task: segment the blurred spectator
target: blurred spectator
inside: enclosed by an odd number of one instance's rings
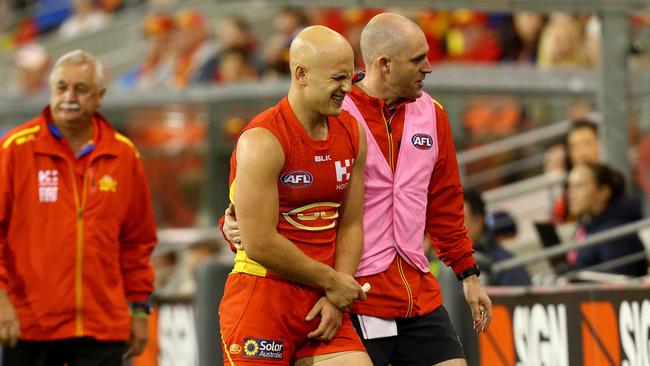
[[[569,207],[572,214],[578,216],[578,226],[574,239],[582,240],[591,235],[622,225],[642,219],[641,205],[638,199],[625,196],[625,184],[623,176],[618,172],[603,164],[592,162],[578,164],[570,171],[568,190]],[[568,253],[568,262],[573,265],[573,269],[580,269],[639,252],[643,252],[644,248],[635,232],[603,243]],[[632,276],[643,276],[647,274],[647,258],[629,264],[618,266],[604,271],[609,273],[624,274]]]
[[[478,192],[467,189],[464,193],[464,209],[465,225],[468,230],[468,234],[474,244],[474,249],[478,252],[483,253],[491,259],[492,263],[496,263],[508,259],[513,258],[513,255],[502,246],[502,240],[513,238],[517,232],[516,224],[510,215],[504,212],[496,212],[492,215],[488,215],[489,220],[486,224],[486,219],[485,204]],[[526,270],[522,267],[518,267],[495,274],[490,273],[488,268],[487,273],[489,274],[488,285],[495,286],[521,286],[530,284],[530,277]]]
[[[119,83],[122,88],[129,89],[133,88],[142,89],[152,89],[158,87],[163,86],[165,82],[165,69],[169,67],[172,55],[170,50],[174,27],[174,21],[172,17],[165,13],[161,12],[149,15],[144,19],[142,30],[146,45],[146,54],[142,62],[126,73],[120,78]]]
[[[600,148],[597,124],[589,120],[575,120],[572,124],[567,136],[567,146],[569,154],[569,161],[571,166],[582,163],[589,162],[595,162],[599,160]]]
[[[271,77],[288,75],[289,71],[289,47],[295,35],[310,24],[306,15],[301,9],[295,8],[285,8],[276,15],[273,22],[273,33],[270,38],[266,43],[263,52],[263,56],[266,67],[266,71],[265,76]]]
[[[94,32],[102,28],[108,24],[110,17],[95,5],[94,0],[73,0],[73,14],[65,20],[59,29],[59,36],[65,39],[70,39],[83,34]]]
[[[215,76],[215,81],[225,84],[229,84],[239,82],[252,81],[257,79],[257,75],[249,57],[249,52],[244,49],[236,47],[224,50],[221,54],[220,59]]]
[[[582,67],[588,65],[588,59],[585,50],[582,30],[579,23],[576,18],[568,14],[559,12],[551,13],[550,18],[541,35],[538,56],[538,66],[547,68],[554,67]]]
[[[585,26],[585,38],[584,42],[587,61],[588,65],[597,65],[599,61],[600,57],[600,43],[602,27],[599,19],[597,15],[592,15],[587,18]]]
[[[545,22],[544,17],[540,14],[532,12],[519,12],[512,15],[504,24],[500,33],[500,37],[502,52],[502,61],[529,64],[534,64],[537,60],[537,53],[541,31]]]
[[[175,59],[173,63],[172,75],[168,81],[168,85],[173,89],[178,90],[184,89],[189,85],[199,83],[200,70],[217,54],[217,49],[210,37],[210,33],[208,25],[204,17],[198,10],[192,9],[185,9],[177,12],[174,16],[175,27],[176,29],[173,41]]]
[[[574,120],[566,136],[566,149],[568,157],[565,170],[570,171],[575,165],[590,162],[599,162],[600,146],[598,132],[598,124],[589,120]],[[554,202],[552,216],[552,221],[557,224],[576,220],[575,216],[571,215],[567,202],[566,191]]]
[[[419,14],[417,23],[420,25],[425,34],[429,48],[428,58],[431,63],[435,63],[443,61],[446,56],[446,52],[445,37],[450,25],[450,14],[448,11],[432,10],[422,10]]]
[[[544,164],[544,173],[559,172],[564,174],[567,170],[567,156],[566,147],[564,142],[556,142],[551,144],[545,149],[543,154]]]
[[[466,10],[455,10],[451,16],[451,28],[446,35],[447,55],[448,60],[455,61],[478,62],[497,62],[501,56],[500,46],[495,34],[487,25],[488,18],[487,14]]]
[[[493,95],[485,97],[476,97],[468,98],[466,110],[463,115],[463,125],[474,139],[480,142],[488,141],[492,140],[496,137],[503,137],[511,135],[517,130],[523,117],[523,112],[519,104],[516,99],[510,96],[498,96]]]
[[[260,56],[257,52],[257,43],[254,37],[250,31],[249,25],[243,18],[236,16],[231,16],[224,19],[219,23],[217,31],[217,53],[209,60],[205,64],[199,72],[197,79],[199,83],[211,83],[215,82],[228,83],[242,81],[255,80],[262,71],[263,67],[263,63]]]
[[[48,91],[48,82],[47,78],[50,65],[50,58],[45,48],[37,44],[30,44],[19,48],[15,54],[14,63],[17,78],[15,87],[11,94],[14,97],[27,97],[43,95]]]

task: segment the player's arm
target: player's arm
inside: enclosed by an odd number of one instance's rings
[[[278,233],[276,229],[279,212],[279,197],[277,185],[278,178],[284,163],[284,157],[281,146],[274,136],[267,130],[260,128],[254,128],[245,132],[239,139],[236,152],[236,183],[234,197],[242,243],[249,258],[289,280],[324,289],[329,299],[339,308],[346,308],[351,302],[364,295],[363,291],[353,278],[340,272],[307,256],[289,240]]]
[[[432,240],[437,256],[457,274],[464,272],[477,263],[472,255],[473,251],[471,241],[468,237],[464,222],[463,193],[450,126],[445,112],[436,105],[439,154],[429,186],[426,219],[426,230]],[[470,306],[473,318],[473,326],[476,331],[486,331],[492,316],[491,302],[481,285],[476,275],[470,275],[462,281],[463,290],[466,300]]]
[[[341,206],[339,210],[340,219],[338,223],[335,257],[335,270],[354,276],[361,256],[363,246],[363,216],[364,194],[364,170],[366,155],[366,140],[364,128],[358,123],[359,132],[359,150],[353,165],[350,183],[347,189]],[[321,320],[317,328],[308,334],[309,338],[325,341],[331,340],[336,334],[342,323],[342,314],[324,297],[318,301],[307,315],[306,320],[310,321],[320,314]]]
[[[359,151],[352,168],[351,180],[340,209],[340,219],[338,224],[337,239],[335,257],[335,270],[354,275],[356,271],[361,255],[363,248],[363,218],[364,196],[364,171],[367,148],[365,132],[363,127],[359,124]]]

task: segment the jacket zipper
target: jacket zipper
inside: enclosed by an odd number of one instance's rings
[[[405,317],[408,318],[410,317],[413,309],[413,295],[412,290],[404,273],[402,262],[402,259],[399,254],[397,254],[398,266],[398,270],[401,278],[405,286],[407,292],[408,300],[408,305],[406,315]]]
[[[76,243],[75,266],[75,303],[76,307],[75,322],[75,332],[77,337],[83,336],[83,285],[82,281],[83,271],[83,256],[84,234],[84,211],[87,195],[86,172],[84,171],[82,186],[82,193],[80,197],[76,179],[74,167],[69,161],[68,166],[72,183],[73,193],[76,211]]]
[[[395,171],[393,154],[394,156],[393,145],[392,132],[391,127],[391,123],[393,116],[392,116],[388,119],[387,120],[385,116],[382,107],[382,117],[385,122],[385,125],[388,139],[389,163],[392,172],[394,172]]]

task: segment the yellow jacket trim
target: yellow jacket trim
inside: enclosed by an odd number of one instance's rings
[[[257,276],[265,277],[268,271],[265,267],[258,263],[252,260],[247,256],[246,252],[242,250],[238,250],[236,254],[234,267],[232,273],[244,273]]]
[[[435,99],[431,98],[434,103],[442,110],[444,111],[444,107],[437,101]]]
[[[130,146],[135,152],[137,158],[140,158],[140,154],[131,140],[125,136],[121,134],[116,132],[115,134],[115,138],[120,141]]]
[[[3,144],[3,149],[8,148],[15,139],[17,144],[21,144],[27,141],[34,140],[34,136],[25,136],[27,135],[34,134],[40,131],[40,124],[35,126],[21,131],[16,132],[7,138],[7,139]]]

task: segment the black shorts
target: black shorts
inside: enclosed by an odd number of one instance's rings
[[[2,365],[7,366],[101,366],[121,366],[123,361],[123,355],[126,350],[126,342],[110,342],[100,341],[90,338],[72,338],[63,340],[49,341],[19,341],[14,348],[4,347],[3,352],[3,360]]]
[[[390,364],[394,366],[429,366],[452,359],[465,358],[461,343],[452,324],[446,309],[442,306],[432,312],[421,317],[402,319],[396,319],[398,336],[379,338],[368,340],[363,338],[358,316],[351,316],[352,321],[366,348],[375,366],[385,366]]]

